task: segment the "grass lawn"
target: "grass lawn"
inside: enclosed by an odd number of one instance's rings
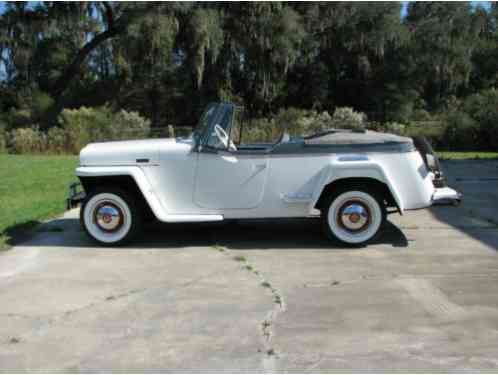
[[[473,159],[498,159],[498,152],[437,152],[440,159],[447,160],[452,160]]]
[[[28,155],[0,155],[0,249],[6,249],[9,244],[9,238],[12,233],[21,232],[36,225],[38,221],[60,214],[65,210],[65,200],[70,182],[78,179],[73,175],[79,159],[75,156],[50,156]]]

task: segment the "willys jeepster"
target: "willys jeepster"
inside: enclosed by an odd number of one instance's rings
[[[460,194],[447,186],[436,155],[426,141],[366,130],[347,130],[333,129],[305,136],[290,136],[284,131],[275,143],[244,143],[244,128],[238,107],[230,103],[216,103],[208,106],[191,135],[186,138],[157,139],[93,143],[83,148],[80,153],[80,163],[76,170],[83,191],[73,184],[67,203],[70,208],[81,203],[80,218],[83,228],[90,237],[104,245],[120,245],[130,240],[141,232],[142,224],[147,217],[170,223],[189,222],[212,222],[233,219],[258,219],[320,217],[326,235],[347,244],[360,245],[372,240],[380,231],[388,213],[399,213],[428,207],[437,202],[459,202]]]

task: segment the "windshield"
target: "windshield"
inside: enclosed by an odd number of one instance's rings
[[[202,115],[198,123],[193,132],[193,136],[197,139],[204,134],[204,133],[213,119],[214,116],[216,112],[216,104],[212,104],[208,105],[208,106]]]

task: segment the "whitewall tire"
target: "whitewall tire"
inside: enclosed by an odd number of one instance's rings
[[[377,193],[373,190],[353,188],[347,189],[345,188],[335,194],[328,199],[322,212],[322,218],[325,231],[329,238],[337,239],[342,242],[349,245],[364,245],[376,236],[383,225],[386,217],[386,213],[384,205]]]
[[[101,189],[91,192],[86,198],[81,208],[80,215],[80,221],[86,233],[94,240],[103,245],[120,245],[124,244],[133,238],[141,224],[141,216],[134,203],[133,197],[126,192],[119,189],[109,188],[107,189]]]

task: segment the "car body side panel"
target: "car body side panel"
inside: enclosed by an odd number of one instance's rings
[[[200,207],[195,204],[195,169],[199,153],[184,145],[173,153],[170,148],[161,161],[161,165],[98,167],[80,167],[77,171],[78,176],[93,175],[132,175],[157,218],[163,221],[201,221],[220,220],[224,218],[240,218],[304,217],[315,214],[314,207],[325,186],[336,180],[355,177],[376,179],[387,185],[401,211],[431,206],[432,196],[435,190],[432,184],[431,176],[418,152],[395,154],[374,153],[370,154],[343,154],[269,155],[266,160],[265,169],[258,173],[267,172],[261,193],[257,191],[252,202],[245,201],[243,196],[241,203],[234,202],[230,204],[240,208],[220,207]],[[230,176],[221,175],[212,170],[212,181],[229,180]],[[232,198],[236,199],[237,194],[234,190]]]
[[[224,152],[210,153],[201,151],[198,155],[198,161],[196,167],[194,193],[194,202],[200,209],[213,209],[217,210],[230,209],[245,210],[259,207],[263,198],[268,172],[268,154],[257,154],[247,155],[236,153]]]
[[[158,167],[145,170],[147,179],[149,180],[161,203],[170,213],[181,214],[188,214],[199,213],[199,209],[193,204],[193,188],[195,181],[195,168],[199,154],[193,150],[192,142],[180,141],[171,145],[167,148],[159,150],[160,158],[160,163]]]
[[[392,186],[398,193],[399,199],[399,203],[403,210],[410,210],[428,207],[432,204],[432,196],[435,190],[432,180],[433,175],[429,171],[423,161],[422,156],[416,151],[396,155],[382,154],[375,155],[375,161],[383,167],[389,182],[389,186]]]
[[[328,166],[322,171],[323,178],[313,195],[312,202],[308,208],[310,213],[318,200],[325,186],[337,180],[348,178],[371,178],[379,181],[387,185],[400,211],[422,208],[430,206],[434,188],[431,177],[419,153],[415,151],[413,152],[396,154],[388,153],[355,154],[349,155],[335,155]]]
[[[310,154],[304,155],[292,154],[294,155],[270,155],[268,161],[268,174],[263,196],[260,204],[256,208],[245,210],[224,210],[223,215],[227,218],[260,218],[283,217],[303,217],[308,216],[308,206],[313,192],[320,180],[320,175],[321,171],[330,161],[330,155],[326,154],[320,154],[314,155]]]
[[[162,204],[158,197],[160,193],[156,192],[146,176],[146,171],[150,172],[150,168],[156,168],[152,166],[148,167],[128,166],[98,167],[90,167],[84,166],[76,168],[76,175],[80,177],[117,176],[131,176],[136,183],[157,219],[164,222],[195,222],[218,221],[223,220],[223,215],[198,213],[192,214],[180,214],[176,212],[169,212]]]

